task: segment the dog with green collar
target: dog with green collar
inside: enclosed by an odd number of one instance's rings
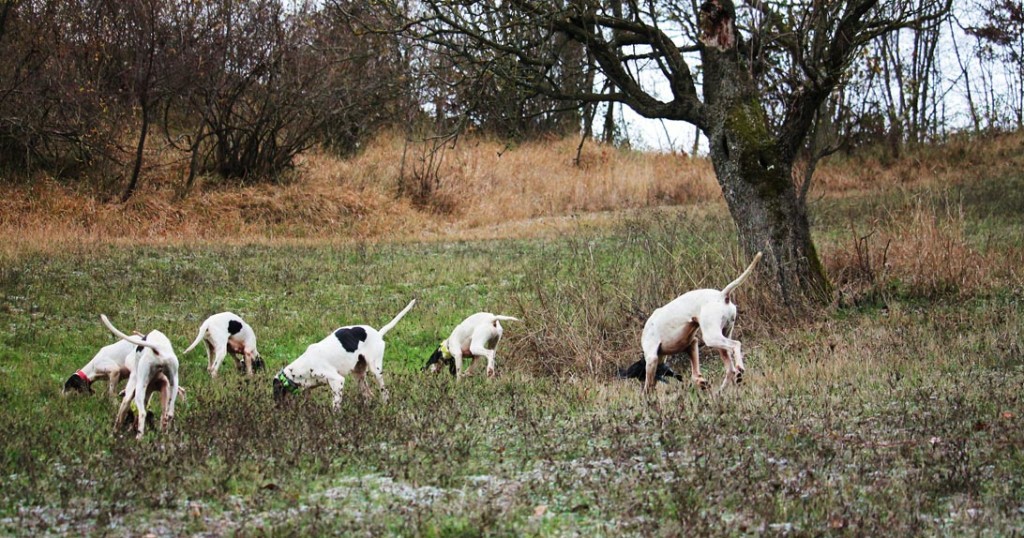
[[[286,374],[284,370],[281,370],[275,377],[273,380],[273,392],[275,400],[279,400],[287,394],[297,395],[302,390],[300,386],[290,379]]]
[[[355,376],[366,395],[370,395],[366,381],[366,372],[372,373],[378,383],[383,401],[387,399],[387,392],[383,378],[384,335],[396,325],[415,304],[414,299],[397,315],[379,330],[367,325],[354,325],[339,328],[319,342],[310,345],[303,354],[282,369],[273,381],[275,399],[280,400],[323,384],[329,385],[334,395],[333,406],[339,408],[346,377]]]

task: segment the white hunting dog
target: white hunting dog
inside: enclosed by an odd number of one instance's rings
[[[392,329],[416,303],[414,299],[396,316],[379,330],[363,325],[341,327],[318,343],[311,344],[302,355],[279,372],[273,381],[274,398],[279,401],[289,393],[295,394],[301,391],[325,384],[329,385],[333,393],[333,408],[339,409],[346,375],[355,375],[366,396],[370,392],[365,380],[365,375],[368,369],[377,380],[383,400],[387,400],[388,396],[382,374],[383,359],[385,348],[384,335]]]
[[[691,362],[691,379],[702,388],[707,388],[707,384],[700,372],[698,344],[695,334],[699,327],[705,345],[718,350],[725,364],[726,373],[722,388],[731,380],[738,384],[742,382],[742,375],[745,370],[740,342],[730,338],[737,315],[737,309],[729,294],[749,276],[763,254],[758,252],[749,266],[739,277],[721,290],[701,289],[690,291],[678,297],[666,305],[655,310],[645,324],[641,338],[641,344],[646,364],[645,392],[653,390],[658,367],[665,357],[689,349]]]
[[[263,361],[257,350],[255,334],[251,326],[234,313],[228,312],[222,312],[211,316],[202,323],[197,336],[190,346],[184,350],[183,355],[188,353],[202,341],[205,341],[208,358],[208,370],[211,376],[215,377],[226,355],[230,353],[236,360],[238,353],[242,355],[247,375],[252,376],[254,370],[263,370]]]
[[[62,394],[67,394],[71,392],[92,393],[91,383],[99,379],[108,379],[108,394],[111,398],[117,394],[117,385],[121,377],[126,377],[131,374],[126,363],[129,355],[133,355],[136,350],[136,346],[125,340],[120,340],[112,344],[102,347],[96,355],[84,366],[68,378],[63,387]]]
[[[92,360],[66,380],[62,394],[66,395],[72,392],[85,393],[93,393],[91,385],[94,381],[106,378],[108,382],[108,395],[113,398],[117,392],[117,386],[120,379],[129,377],[137,362],[138,357],[144,348],[135,345],[125,340],[120,340],[112,344],[105,346],[96,354]],[[166,405],[170,384],[165,375],[161,373],[147,386],[146,402],[151,401],[151,393],[159,391],[162,405]],[[123,419],[125,423],[135,427],[136,417],[133,410]],[[180,398],[185,399],[185,389],[179,385],[178,394]],[[135,336],[145,338],[142,334],[135,332]],[[147,415],[147,426],[152,418]]]
[[[468,317],[455,328],[447,339],[442,342],[428,360],[423,370],[437,372],[446,363],[450,372],[458,378],[470,374],[476,357],[484,357],[487,361],[487,375],[491,377],[495,376],[495,357],[497,344],[504,333],[500,321],[522,321],[514,317],[483,312],[479,312]],[[464,374],[462,371],[462,362],[464,357],[469,357],[469,364]]]
[[[144,348],[138,356],[135,366],[131,371],[125,390],[125,396],[122,400],[115,421],[115,427],[121,424],[133,398],[137,409],[136,429],[138,439],[142,437],[145,429],[146,409],[145,404],[151,383],[158,380],[162,373],[170,383],[168,398],[161,398],[162,404],[161,430],[165,430],[173,418],[175,402],[179,392],[178,360],[169,339],[158,330],[153,330],[144,337],[128,336],[113,326],[106,316],[101,313],[101,321],[114,335],[135,345]]]

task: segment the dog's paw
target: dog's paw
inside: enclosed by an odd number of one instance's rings
[[[707,390],[711,387],[708,381],[702,377],[693,378],[693,381],[701,391]]]

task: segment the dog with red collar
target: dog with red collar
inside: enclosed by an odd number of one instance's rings
[[[125,340],[119,340],[118,342],[105,346],[84,366],[68,378],[63,387],[62,394],[66,395],[72,393],[93,393],[92,383],[101,379],[107,379],[107,391],[109,396],[114,397],[117,393],[117,385],[122,378],[126,378],[131,374],[127,365],[128,356],[135,353],[137,346]]]

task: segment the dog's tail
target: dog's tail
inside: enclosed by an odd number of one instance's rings
[[[520,319],[512,316],[500,315],[494,315],[494,319],[501,321],[523,321]]]
[[[116,336],[137,346],[147,347],[157,352],[158,348],[152,344],[138,337],[126,335],[111,324],[107,317],[103,314],[101,314],[101,322]]]
[[[752,272],[754,268],[761,258],[763,253],[758,252],[749,266],[738,278],[726,286],[722,291],[723,295],[728,296],[730,292],[744,282]]]
[[[189,352],[198,345],[203,338],[206,332],[208,327],[209,319],[206,319],[201,325],[197,336],[193,342],[184,350],[183,355]]]
[[[385,325],[378,331],[382,337],[398,323],[404,316],[414,305],[417,302],[414,298],[410,303],[387,324]]]

